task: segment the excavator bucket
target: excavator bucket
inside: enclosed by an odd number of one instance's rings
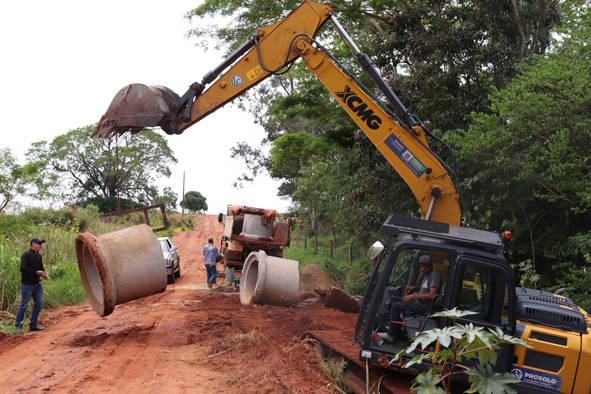
[[[128,131],[134,134],[147,127],[159,127],[169,134],[174,134],[176,130],[176,117],[179,107],[179,96],[171,90],[165,87],[140,84],[131,84],[120,90],[116,95],[106,112],[101,118],[91,136],[107,136],[117,133],[121,134]]]

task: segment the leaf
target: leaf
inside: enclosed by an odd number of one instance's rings
[[[490,327],[489,330],[494,336],[496,342],[502,343],[506,343],[514,345],[518,345],[526,347],[531,348],[527,341],[505,334],[500,328],[496,327],[493,331]]]
[[[432,315],[434,317],[439,317],[450,318],[455,320],[459,318],[471,315],[474,315],[478,313],[466,310],[460,310],[456,308],[458,307],[454,307],[454,308],[450,310],[446,310],[437,312]]]
[[[495,365],[497,360],[497,352],[493,349],[495,348],[489,349],[486,349],[486,348],[479,351],[478,354],[480,365],[483,366],[489,362],[489,360],[492,365]]]
[[[455,326],[450,327],[446,327],[442,329],[436,328],[426,331],[421,332],[419,336],[414,338],[413,343],[411,346],[413,349],[420,345],[422,349],[424,349],[437,340],[443,347],[447,347],[450,345],[452,338],[460,339],[462,335]]]
[[[413,382],[413,385],[410,390],[419,394],[445,394],[445,392],[442,388],[437,386],[440,382],[440,379],[436,372],[431,370],[421,373],[417,376]]]
[[[465,392],[467,393],[498,394],[504,393],[515,394],[517,392],[508,385],[512,383],[520,383],[519,379],[509,373],[498,374],[494,372],[490,364],[488,364],[483,367],[479,367],[475,370],[464,371],[471,376],[470,380],[474,380],[471,385],[469,390]]]
[[[487,332],[482,329],[484,328],[474,326],[471,322],[467,325],[462,325],[458,324],[456,327],[460,336],[465,336],[468,343],[473,343],[477,339],[482,342],[484,346],[491,347],[491,339],[494,339],[494,336]]]
[[[426,360],[430,361],[432,357],[430,354],[419,354],[421,355],[415,357],[410,360],[405,364],[405,368],[409,368],[416,364],[422,364],[422,362]],[[392,362],[396,361],[396,359],[394,359],[390,362]]]

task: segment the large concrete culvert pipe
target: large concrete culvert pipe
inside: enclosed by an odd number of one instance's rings
[[[299,287],[299,265],[298,261],[269,256],[263,250],[250,253],[245,262],[240,283],[240,300],[242,304],[247,305],[251,303],[264,304],[271,304],[283,306],[290,306],[294,303]]]
[[[90,303],[97,314],[102,317],[111,314],[116,306],[137,299],[165,291],[167,283],[166,267],[159,241],[148,225],[143,224],[96,237],[89,233],[81,233],[75,241],[75,246],[78,266],[83,284]]]

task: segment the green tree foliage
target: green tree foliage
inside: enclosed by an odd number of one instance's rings
[[[30,197],[39,200],[43,200],[53,196],[52,190],[58,185],[58,176],[54,173],[47,171],[47,162],[43,160],[39,160],[31,161],[23,165],[18,164],[15,157],[9,148],[0,148],[0,212],[4,211],[8,204],[20,196]]]
[[[589,62],[590,51],[588,47],[589,28],[577,29],[569,27],[569,37],[563,37],[555,52],[542,56],[535,56],[530,64],[521,70],[521,74],[500,91],[495,90],[491,97],[491,113],[473,113],[474,124],[467,130],[449,139],[460,152],[460,160],[469,165],[464,172],[468,201],[474,215],[472,222],[486,228],[496,229],[503,228],[512,230],[514,235],[509,250],[512,258],[518,262],[531,259],[533,269],[542,275],[541,286],[555,285],[548,278],[558,278],[565,274],[563,263],[577,268],[585,263],[580,249],[573,247],[575,238],[589,237],[588,230],[591,217],[591,148],[591,69]],[[553,269],[556,275],[549,275]]]
[[[84,200],[78,201],[76,205],[83,207],[90,205],[97,206],[100,214],[108,213],[112,213],[117,211],[117,207],[120,206],[122,210],[127,210],[136,208],[148,205],[146,204],[139,203],[130,199],[113,197],[93,197]]]
[[[435,1],[372,2],[379,4],[377,23],[382,27],[380,36],[374,36],[375,58],[376,65],[383,69],[385,76],[406,105],[426,121],[431,128],[444,131],[453,130],[466,122],[471,111],[485,112],[489,107],[487,95],[493,85],[500,89],[505,86],[507,80],[516,75],[516,66],[520,60],[545,52],[549,44],[549,32],[560,20],[554,2],[544,1],[500,1],[474,0],[465,2]]]
[[[160,203],[164,204],[166,210],[170,212],[176,209],[178,196],[170,187],[164,187],[162,194],[155,198],[152,204],[160,204]]]
[[[181,206],[183,206],[191,211],[197,212],[208,211],[208,206],[206,202],[206,198],[199,192],[195,191],[190,191],[185,194],[185,200],[181,202]]]
[[[128,133],[111,138],[90,138],[94,124],[67,132],[59,136],[49,143],[45,141],[36,142],[26,154],[29,159],[43,160],[56,172],[61,174],[66,179],[70,191],[67,196],[73,201],[88,200],[96,205],[101,206],[97,199],[116,198],[127,199],[147,206],[163,199],[172,201],[172,196],[159,196],[155,181],[159,177],[170,177],[171,172],[168,165],[177,161],[168,145],[167,140],[155,132],[147,129],[134,135]],[[174,208],[174,204],[167,209]]]
[[[547,50],[551,29],[561,20],[555,2],[471,1],[467,2],[427,1],[357,1],[341,0],[330,3],[337,18],[361,48],[372,57],[379,70],[409,109],[428,120],[427,124],[436,135],[465,126],[471,111],[489,112],[488,95],[493,85],[501,89],[516,73],[516,63]],[[398,175],[363,136],[356,136],[357,128],[322,85],[307,70],[300,61],[287,72],[271,78],[249,94],[255,104],[250,107],[257,120],[266,130],[267,138],[262,142],[274,144],[269,158],[261,149],[240,145],[233,154],[245,159],[251,171],[269,171],[274,178],[282,181],[281,192],[283,196],[291,198],[299,210],[318,213],[318,199],[304,197],[303,189],[309,185],[325,185],[312,193],[330,193],[327,172],[334,177],[330,183],[337,183],[349,192],[336,198],[328,197],[322,202],[326,212],[345,212],[352,222],[349,227],[367,235],[369,228],[377,229],[388,213],[416,216],[418,208],[411,193]],[[203,43],[213,38],[218,48],[224,46],[230,51],[256,33],[258,28],[277,22],[300,4],[297,0],[284,2],[235,0],[231,2],[206,1],[186,15],[189,20],[211,16],[232,17],[228,26],[199,25],[188,33]],[[322,144],[330,147],[330,157],[315,154],[314,150],[302,150],[294,168],[278,165],[285,161],[284,143],[278,139],[283,135],[296,134],[304,131],[310,138],[322,140]],[[331,25],[327,22],[318,38],[344,66],[360,77],[363,85],[372,86],[360,72],[349,50],[336,35]],[[434,151],[447,161],[451,158],[443,145],[432,141]],[[352,218],[363,218],[363,229]],[[246,174],[241,180],[253,179]]]

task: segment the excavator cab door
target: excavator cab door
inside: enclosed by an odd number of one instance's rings
[[[367,311],[375,288],[381,272],[382,268],[391,254],[391,248],[390,244],[393,237],[390,237],[386,243],[379,241],[374,242],[366,251],[366,255],[372,262],[373,266],[373,270],[368,283],[357,319],[354,335],[353,344],[360,341],[363,327],[366,322]]]
[[[450,295],[446,309],[456,308],[476,313],[456,320],[456,322],[463,325],[472,324],[477,327],[494,330],[499,329],[506,334],[516,336],[516,300],[511,295],[515,287],[513,271],[509,265],[486,261],[471,257],[461,256],[456,265],[453,283],[448,287]],[[497,352],[497,362],[493,367],[496,372],[503,373],[511,370],[513,350],[512,346],[502,345]],[[477,358],[473,360],[466,360],[463,364],[469,367],[473,367],[478,364]],[[454,324],[451,320],[444,324]]]
[[[355,337],[358,343],[369,345],[375,332],[386,332],[390,321],[390,310],[392,303],[396,301],[396,297],[403,298],[406,294],[406,287],[421,285],[423,278],[419,266],[420,256],[427,255],[432,259],[432,268],[438,272],[442,279],[442,285],[437,298],[438,304],[435,310],[439,309],[446,298],[444,293],[445,283],[451,259],[456,258],[448,252],[431,248],[416,247],[412,245],[398,245],[400,246],[386,248],[379,255],[366,290],[356,326]],[[429,310],[433,310],[429,302],[424,302],[425,312],[421,318],[427,317]],[[404,348],[408,344],[400,342],[400,349]]]

